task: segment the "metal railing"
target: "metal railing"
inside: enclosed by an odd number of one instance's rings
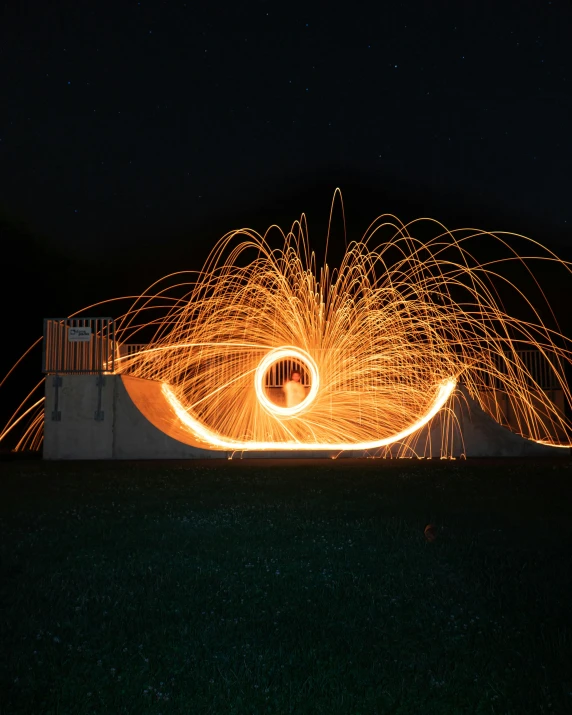
[[[123,358],[130,357],[139,353],[143,351],[149,347],[147,343],[122,343],[117,346],[118,357]]]
[[[509,366],[506,361],[510,361],[510,368],[512,373],[521,375],[530,386],[534,381],[544,392],[562,388],[557,375],[544,354],[538,350],[517,350],[514,356],[508,355],[504,358],[500,355],[494,355],[494,362],[499,375],[490,375],[488,379],[488,387],[496,389],[502,389],[504,385],[503,375],[508,375]]]
[[[556,374],[546,358],[539,350],[516,350],[516,358],[520,365],[520,370],[525,373],[530,383],[535,382],[543,391],[552,391],[561,387]],[[294,359],[286,359],[277,362],[270,366],[265,377],[265,388],[281,388],[290,377],[293,370],[299,371],[302,385],[310,387],[310,376],[304,364]],[[497,375],[491,374],[485,377],[485,387],[499,389],[503,387],[503,375],[507,374],[507,366],[501,355],[496,355],[492,358],[498,371]],[[149,345],[142,343],[125,343],[118,346],[118,355],[123,359],[145,350]],[[408,371],[399,369],[400,361],[395,362],[397,379],[403,379],[402,375]],[[233,360],[232,369],[233,375],[240,371],[240,361]],[[222,383],[228,370],[222,360],[220,366]],[[252,370],[251,362],[245,361],[245,370]],[[383,379],[389,383],[394,379],[388,375]],[[343,361],[340,357],[339,364],[341,370]],[[507,355],[507,359],[511,359],[514,367],[514,359]]]
[[[44,373],[57,375],[70,374],[94,374],[113,373],[115,369],[115,322],[111,317],[102,318],[57,318],[44,320],[43,363],[42,369]]]
[[[298,371],[300,374],[300,381],[303,386],[310,386],[310,377],[308,372],[300,362],[290,359],[285,359],[272,364],[265,375],[265,387],[270,388],[275,388],[282,387],[286,381],[290,380],[293,371]]]

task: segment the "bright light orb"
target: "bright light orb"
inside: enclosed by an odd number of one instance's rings
[[[301,413],[308,408],[315,398],[319,389],[319,373],[318,368],[314,360],[307,352],[295,347],[283,346],[272,350],[266,354],[257,367],[254,380],[256,396],[259,402],[266,411],[279,417],[292,417]],[[308,395],[299,404],[289,407],[283,407],[275,404],[268,398],[265,388],[265,377],[269,369],[277,362],[288,359],[294,360],[306,367],[310,376],[310,389]]]

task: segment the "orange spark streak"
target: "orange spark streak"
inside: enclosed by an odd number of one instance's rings
[[[456,382],[453,378],[439,385],[434,403],[426,414],[405,429],[398,433],[386,438],[355,443],[351,442],[326,443],[320,442],[312,443],[292,441],[272,442],[243,441],[229,440],[217,434],[191,416],[178,400],[171,387],[166,383],[162,384],[162,389],[170,404],[173,408],[179,419],[190,431],[193,435],[214,449],[241,451],[263,451],[281,449],[287,450],[314,451],[322,450],[343,451],[353,450],[362,451],[375,450],[403,440],[412,435],[428,423],[444,406],[455,388]]]
[[[331,270],[326,262],[319,268],[309,242],[305,215],[286,234],[274,225],[264,236],[247,229],[230,232],[218,241],[200,273],[174,273],[152,284],[117,320],[118,343],[146,343],[137,353],[117,356],[117,372],[161,382],[168,400],[184,425],[213,449],[252,450],[371,450],[398,442],[411,445],[416,435],[446,404],[458,383],[492,418],[526,438],[553,446],[569,446],[572,426],[563,406],[572,402],[564,371],[572,362],[571,346],[554,321],[548,326],[540,316],[552,312],[531,267],[540,260],[570,276],[570,266],[535,241],[513,234],[464,229],[452,231],[427,218],[405,225],[392,215],[378,216],[360,241],[350,242],[339,268]],[[293,408],[280,405],[280,387],[269,378],[292,363],[301,364],[307,374],[307,397]],[[483,263],[474,256],[485,239],[494,246],[495,258]],[[31,409],[24,404],[0,434],[0,441]],[[523,314],[517,318],[503,308],[506,299],[517,301]],[[526,285],[513,282],[509,274],[513,266],[520,266]],[[39,444],[38,434],[31,429],[21,444]],[[432,238],[418,238],[429,228],[438,230]],[[550,397],[549,391],[561,395],[560,405]],[[516,252],[515,241],[524,244],[524,251]]]

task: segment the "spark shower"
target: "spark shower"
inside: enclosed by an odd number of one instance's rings
[[[253,450],[288,449],[376,450],[398,443],[406,450],[414,443],[420,429],[439,413],[446,414],[453,400],[470,398],[502,425],[531,440],[555,446],[569,446],[572,427],[563,406],[572,402],[564,371],[572,358],[569,339],[561,334],[532,268],[539,260],[570,275],[570,265],[533,240],[513,234],[465,229],[449,230],[437,221],[423,218],[406,225],[388,213],[377,218],[359,241],[349,242],[338,268],[320,265],[310,246],[305,215],[286,234],[275,225],[263,236],[246,228],[228,233],[218,241],[201,272],[177,272],[154,283],[117,318],[118,372],[161,382],[163,391],[182,423],[200,444],[212,449]],[[0,435],[1,441],[27,411],[33,417],[19,444],[20,448],[40,445],[41,401],[28,408],[25,402]],[[302,373],[306,395],[299,405],[284,407],[280,381],[292,368]],[[532,351],[538,356],[563,398],[560,406],[551,398],[526,356]],[[475,251],[486,243],[491,249],[490,260],[477,260]],[[525,279],[525,289],[508,277],[516,266]],[[506,311],[504,303],[519,303],[519,318]],[[126,354],[121,345],[139,343],[141,348]],[[550,325],[541,316],[550,316]]]

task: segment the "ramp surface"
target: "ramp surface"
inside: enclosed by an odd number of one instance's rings
[[[150,454],[153,450],[153,443],[160,442],[161,459],[170,451],[179,453],[189,448],[189,457],[230,457],[233,452],[212,450],[208,444],[200,442],[196,436],[182,424],[162,390],[160,383],[121,375],[121,381],[125,394],[117,404],[116,418],[122,425],[127,419],[132,426],[128,431],[134,435],[145,434],[145,445],[139,448]],[[463,401],[456,401],[456,433],[453,440],[453,456],[480,457],[569,456],[571,450],[538,444],[513,433],[500,425],[480,408],[466,393]],[[326,448],[310,452],[286,450],[243,451],[244,456],[254,456],[271,458],[282,457],[373,456],[373,452],[353,450],[341,452]],[[417,452],[439,457],[441,446],[441,431],[438,417],[420,431],[415,441],[418,446]],[[124,428],[120,442],[131,441],[131,436]],[[397,456],[399,444],[389,450],[388,456]],[[116,455],[120,459],[125,448],[117,444]],[[134,408],[138,411],[137,415],[132,414]],[[133,404],[127,402],[127,397]]]
[[[484,412],[459,387],[461,399],[452,399],[449,410],[444,410],[415,434],[408,450],[404,451],[401,443],[370,451],[319,449],[311,451],[280,448],[262,451],[241,450],[233,451],[212,449],[209,444],[203,442],[180,420],[162,388],[161,383],[125,375],[106,375],[102,384],[95,376],[67,375],[61,378],[58,389],[54,380],[46,380],[44,459],[221,459],[235,457],[279,458],[376,457],[419,456],[440,458],[444,434],[448,439],[447,457],[570,457],[570,450],[541,445],[525,439],[502,427]]]

